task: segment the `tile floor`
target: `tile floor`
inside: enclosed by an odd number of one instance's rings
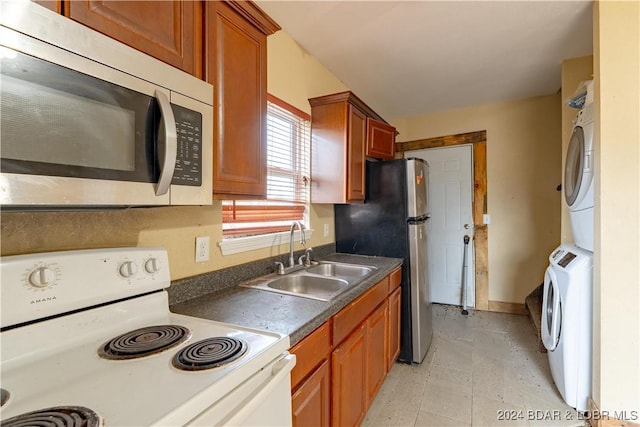
[[[395,364],[369,410],[362,426],[583,426],[587,423],[577,415],[575,410],[565,404],[553,383],[546,353],[538,353],[535,331],[526,316],[470,310],[469,316],[462,316],[460,307],[434,305],[434,334],[430,349],[423,363],[418,365]]]

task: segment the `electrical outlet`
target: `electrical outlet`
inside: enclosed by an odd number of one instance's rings
[[[196,236],[195,251],[195,262],[204,262],[209,261],[210,253],[210,247],[209,249],[210,240],[209,236]]]
[[[329,237],[329,224],[324,224],[323,233],[324,238]]]

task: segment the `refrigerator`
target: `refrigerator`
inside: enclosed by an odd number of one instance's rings
[[[429,168],[428,163],[421,159],[410,158],[385,161],[366,160],[366,191],[364,204],[335,204],[335,232],[337,252],[403,258],[402,277],[400,352],[398,360],[405,363],[421,363],[424,359],[432,340],[432,304],[430,300],[427,270],[427,242],[429,226],[428,184]]]

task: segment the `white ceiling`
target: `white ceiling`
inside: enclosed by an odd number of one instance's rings
[[[257,4],[281,25],[283,29],[373,109],[387,120],[410,117],[433,112],[556,93],[561,86],[561,63],[563,59],[592,54],[592,1],[460,1],[293,1],[257,0]]]

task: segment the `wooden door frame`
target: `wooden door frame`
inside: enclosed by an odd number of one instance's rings
[[[487,199],[488,190],[487,183],[486,140],[486,130],[471,132],[396,143],[396,153],[403,153],[407,151],[472,144],[473,148],[474,197],[472,202],[473,218],[475,226],[474,235],[475,267],[475,309],[483,310],[502,311],[501,307],[491,307],[488,296],[488,229],[483,220],[483,215],[488,212]]]

